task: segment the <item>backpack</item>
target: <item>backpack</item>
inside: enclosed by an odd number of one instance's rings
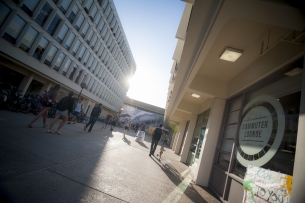
[[[50,105],[54,103],[52,100],[52,94],[49,92],[47,92],[43,94],[41,99],[41,103],[45,106],[46,106]]]
[[[68,108],[69,101],[69,97],[67,96],[63,98],[59,101],[59,102],[56,107],[57,107],[58,110],[63,111],[67,110]]]
[[[99,117],[98,116],[100,112],[99,109],[100,111],[99,107],[94,107],[91,113],[91,116],[95,117]]]

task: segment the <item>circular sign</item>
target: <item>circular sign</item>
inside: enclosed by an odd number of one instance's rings
[[[252,100],[244,107],[241,125],[240,123],[239,136],[237,142],[237,159],[242,165],[246,167],[250,164],[257,166],[261,166],[265,164],[273,157],[281,143],[283,137],[285,125],[285,117],[283,109],[279,101],[272,97],[267,95],[262,95]]]

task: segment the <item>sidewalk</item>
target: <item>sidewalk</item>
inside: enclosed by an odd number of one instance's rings
[[[0,202],[101,202],[209,202],[220,202],[212,194],[208,188],[204,188],[193,184],[189,168],[177,160],[180,158],[167,148],[160,161],[156,157],[149,158],[150,137],[147,133],[143,145],[135,141],[135,133],[130,131],[123,141],[123,128],[116,128],[114,133],[109,131],[110,126],[106,129],[101,129],[102,123],[96,122],[91,134],[83,130],[84,124],[66,124],[61,131],[62,135],[46,133],[47,129],[42,127],[42,120],[38,120],[32,129],[27,127],[28,122],[35,116],[29,114],[17,113],[1,110],[0,115]],[[52,119],[48,119],[49,124]],[[158,147],[156,152],[160,152]]]

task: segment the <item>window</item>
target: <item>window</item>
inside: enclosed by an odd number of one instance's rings
[[[79,47],[81,43],[80,39],[79,41],[78,39],[71,53],[74,57],[75,56],[77,51],[78,51]]]
[[[68,50],[69,50],[72,43],[75,37],[75,34],[71,33],[67,40],[65,45],[64,46],[65,49]]]
[[[25,26],[26,22],[21,18],[17,15],[13,18],[13,19],[11,23],[9,25],[6,31],[3,36],[3,38],[14,44],[15,44],[16,40],[24,26]]]
[[[93,51],[94,45],[95,45],[98,38],[99,37],[95,36],[91,44],[91,48]]]
[[[82,31],[81,36],[84,38],[89,28],[90,25],[87,21]]]
[[[89,15],[93,17],[91,18],[94,18],[97,12],[98,8],[95,6],[93,9],[91,14]]]
[[[75,83],[78,83],[81,75],[84,70],[80,70],[76,78]]]
[[[51,23],[46,31],[51,35],[53,35],[59,24],[61,20],[60,17],[56,14],[53,19]]]
[[[45,61],[43,62],[47,65],[50,66],[53,59],[58,49],[54,46],[52,46],[46,57]]]
[[[86,50],[87,50],[85,46],[83,46],[81,50],[79,55],[78,59],[80,62],[82,58]]]
[[[85,18],[83,14],[82,13],[77,21],[77,23],[75,24],[75,28],[78,32]]]
[[[64,24],[57,36],[56,39],[60,44],[61,44],[65,36],[68,31],[69,28],[68,27],[66,24]]]
[[[93,35],[94,31],[91,29],[89,34],[87,40],[86,39],[87,44],[90,44],[91,39]]]
[[[33,57],[38,58],[36,59],[40,59],[43,53],[49,42],[48,40],[47,40],[43,37],[40,41],[34,53],[33,52]]]
[[[101,45],[101,41],[98,41],[97,44],[95,53],[97,54],[99,49]]]
[[[36,38],[38,34],[38,32],[34,29],[31,27],[29,29],[22,40],[20,45],[19,48],[20,48],[26,52],[28,52],[28,51],[30,48],[32,44]]]
[[[85,4],[85,8],[84,8],[87,13],[88,13],[93,3],[93,0],[88,0],[86,6]]]
[[[94,21],[95,27],[97,27],[101,19],[101,14],[98,14],[98,16],[95,21],[95,23]]]
[[[99,28],[99,32],[101,33],[104,27],[105,23],[102,19],[102,21],[101,24]]]
[[[91,56],[90,52],[88,52],[85,57],[83,64],[83,65],[87,65],[85,64],[87,63],[90,56]]]
[[[76,15],[77,15],[77,14],[79,10],[78,6],[76,5],[75,4],[68,18],[69,22],[72,23],[73,23],[74,20]]]
[[[73,0],[64,0],[59,8],[65,15],[66,11],[70,5],[72,1]]]
[[[82,81],[83,84],[85,82],[88,75],[88,73],[86,72]]]
[[[54,70],[58,71],[63,61],[66,56],[65,54],[61,53],[57,59],[55,65]]]
[[[46,21],[51,13],[52,11],[51,6],[47,3],[45,3],[43,7],[39,13],[36,19],[35,18],[35,22],[36,22],[41,26],[43,26]]]
[[[91,67],[94,59],[94,57],[90,57],[92,58],[90,59],[88,65],[88,66],[89,71]]]
[[[72,62],[71,58],[70,60],[69,58],[64,66],[62,73],[62,75],[64,75],[65,76],[68,71],[70,66]]]
[[[83,4],[85,0],[79,0],[80,4],[82,5]]]
[[[69,77],[70,80],[73,80],[73,77],[76,72],[78,66],[76,65],[78,64],[74,64],[73,69]]]
[[[29,16],[32,16],[33,12],[38,4],[39,0],[25,0],[22,6],[21,5],[21,9],[25,11]]]
[[[3,22],[6,18],[10,12],[10,8],[8,7],[0,1],[0,26],[1,26]]]
[[[107,0],[105,0],[102,5],[103,10],[105,11],[109,3],[109,1]]]

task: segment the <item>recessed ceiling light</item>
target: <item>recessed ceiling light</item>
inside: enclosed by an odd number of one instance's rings
[[[220,57],[220,59],[232,62],[234,62],[242,55],[243,51],[241,50],[229,47],[226,47],[224,51]]]
[[[192,93],[192,95],[191,96],[196,98],[200,98],[200,95]]]
[[[303,70],[302,69],[297,67],[298,68],[295,68],[292,70],[284,74],[284,75],[292,77],[301,73],[302,73]]]

